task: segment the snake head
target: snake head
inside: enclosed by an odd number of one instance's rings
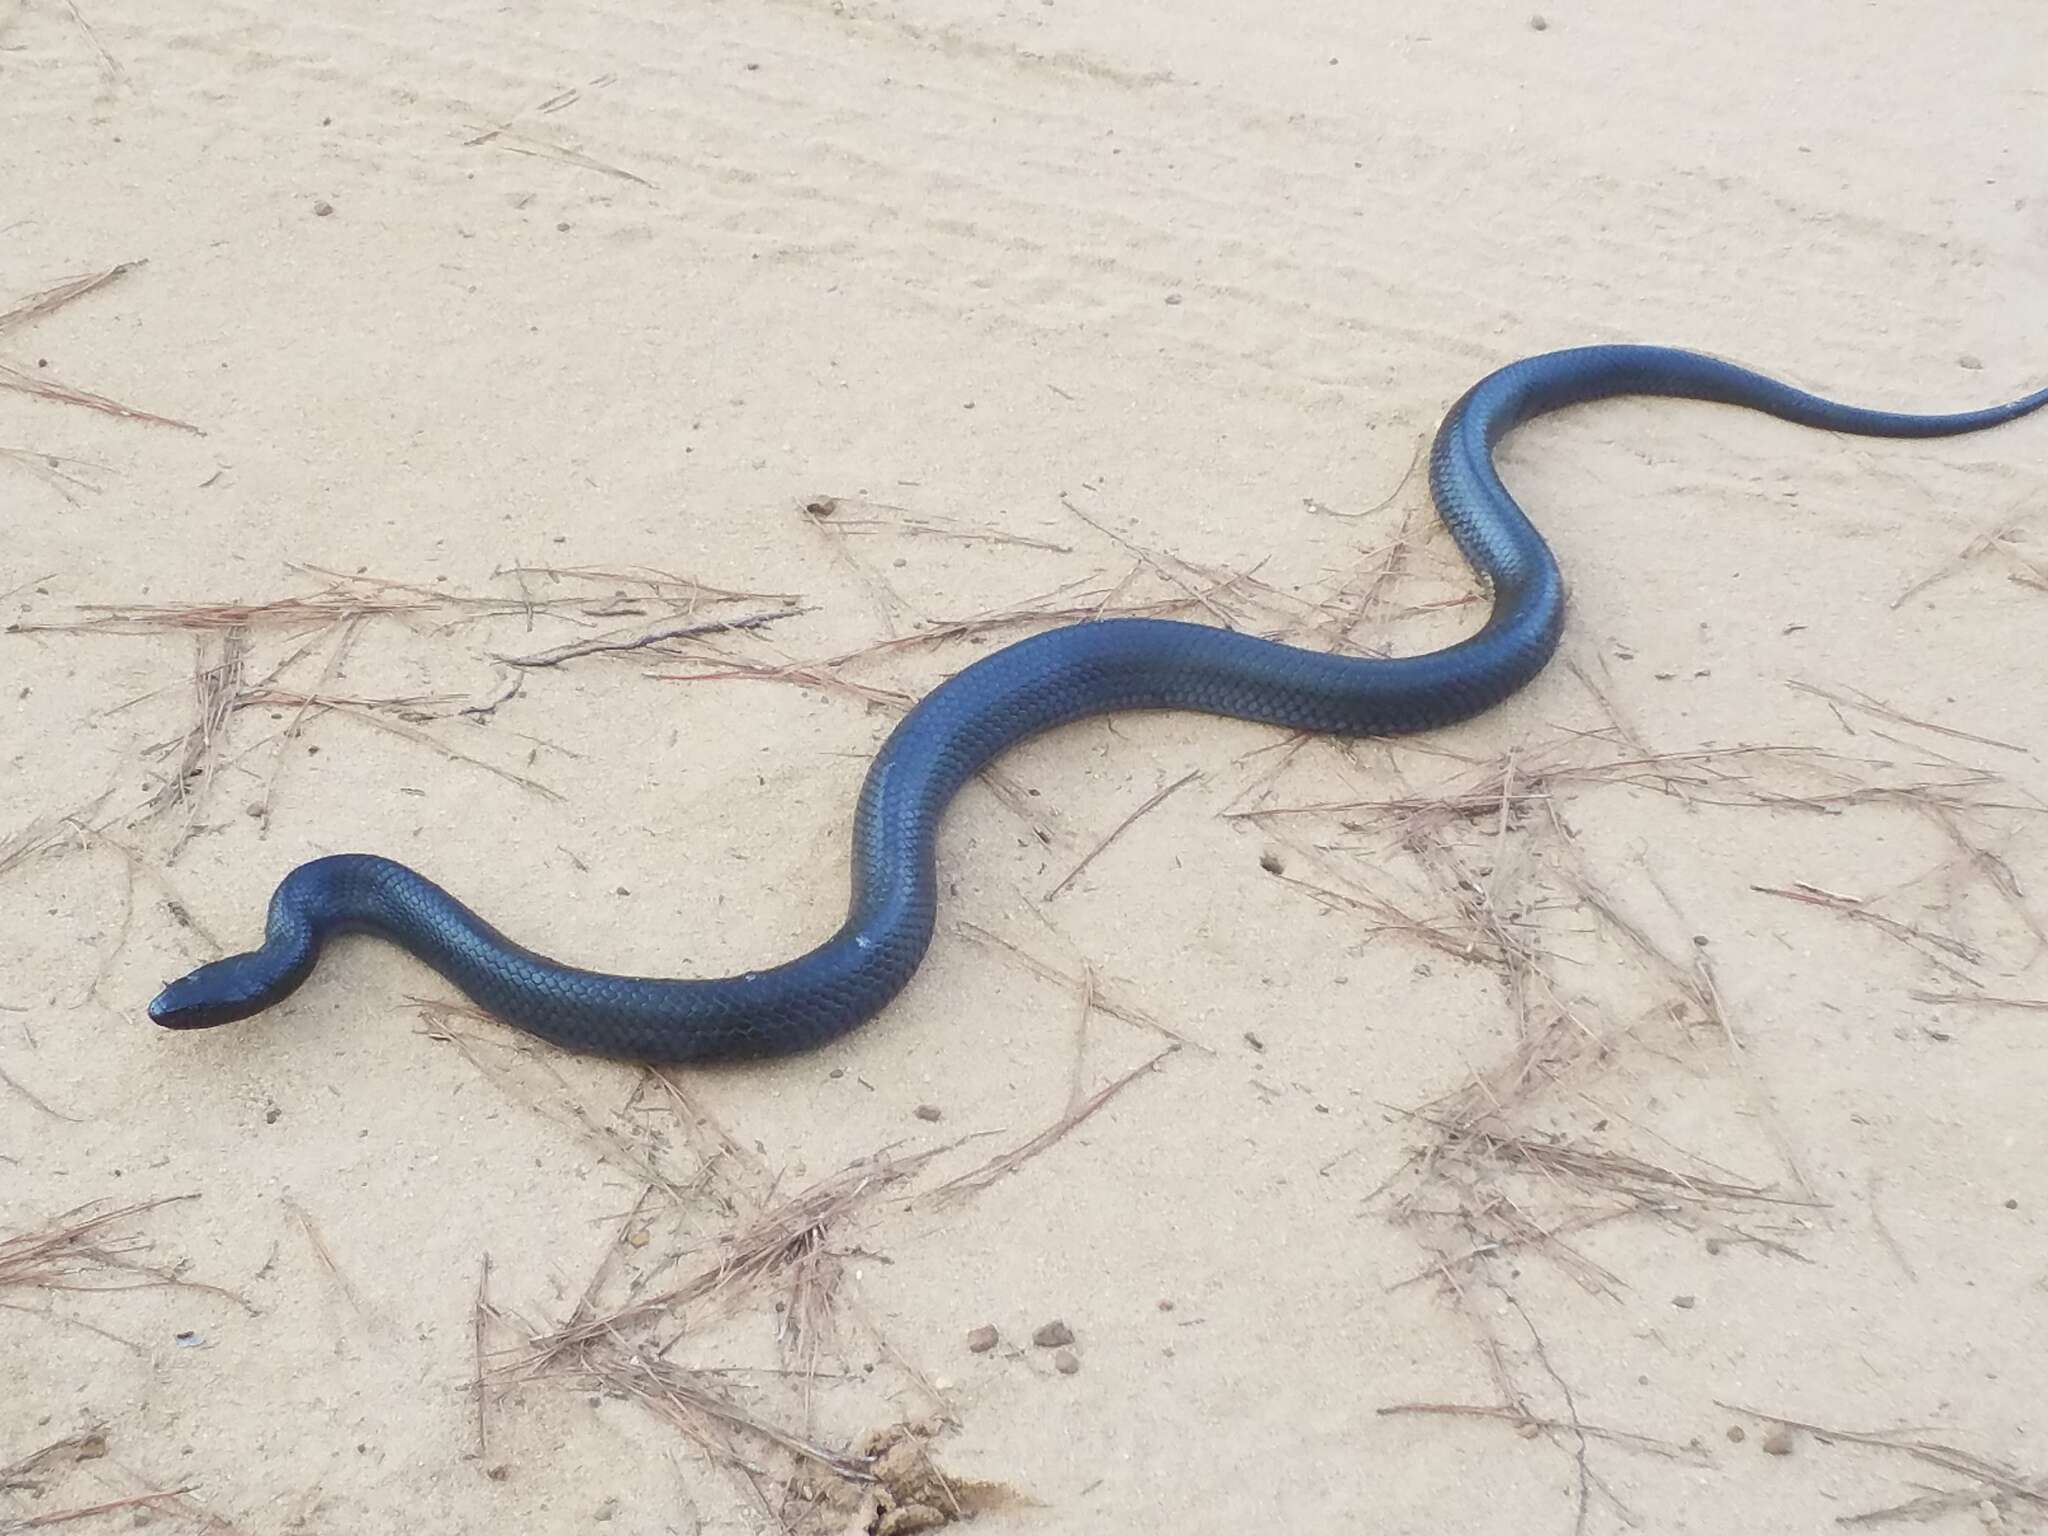
[[[243,1019],[263,1010],[275,1000],[276,988],[264,969],[253,964],[255,954],[231,956],[205,964],[166,985],[147,1007],[149,1018],[162,1027],[181,1030],[214,1027]]]

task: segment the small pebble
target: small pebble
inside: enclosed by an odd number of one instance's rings
[[[602,1523],[611,1521],[615,1516],[619,1507],[617,1499],[608,1499],[594,1511],[593,1518],[596,1522]]]
[[[1958,356],[1958,365],[1967,370],[1981,370],[1983,366],[1981,359],[1972,354],[1965,353]]]
[[[316,202],[313,207],[313,211],[316,217],[327,217],[332,215],[334,211],[333,204],[324,200]]]
[[[1055,1319],[1039,1327],[1033,1334],[1033,1343],[1042,1348],[1055,1348],[1070,1345],[1074,1342],[1075,1337],[1069,1326],[1062,1320]]]
[[[976,1354],[985,1353],[992,1349],[998,1341],[998,1331],[993,1325],[983,1324],[969,1331],[966,1337],[966,1345],[969,1351]]]
[[[1516,1432],[1519,1437],[1529,1441],[1538,1437],[1541,1432],[1540,1426],[1533,1422],[1524,1422],[1517,1427]]]
[[[1539,32],[1547,30],[1549,23],[1541,13],[1530,15],[1529,24],[1530,29]]]
[[[1061,1348],[1054,1353],[1053,1362],[1056,1370],[1065,1375],[1072,1375],[1077,1373],[1081,1365],[1077,1356],[1071,1349]]]
[[[1183,300],[1182,296],[1177,293],[1171,293],[1166,296],[1164,301],[1167,306],[1178,306],[1182,304]]]
[[[1175,1308],[1175,1302],[1169,1298],[1160,1298],[1157,1303],[1157,1309],[1161,1312],[1172,1312]]]
[[[1785,1425],[1775,1425],[1765,1433],[1760,1442],[1761,1449],[1767,1454],[1775,1456],[1789,1455],[1793,1447],[1792,1431]]]
[[[1673,1297],[1673,1305],[1679,1309],[1690,1310],[1696,1306],[1696,1297],[1690,1294]]]
[[[1980,1523],[1989,1529],[2002,1529],[2005,1523],[2000,1508],[1994,1500],[1986,1498],[1979,1501],[1976,1511]]]
[[[1727,1439],[1732,1443],[1741,1444],[1746,1438],[1746,1433],[1741,1425],[1731,1425],[1726,1432]]]
[[[938,1106],[928,1103],[917,1106],[914,1112],[916,1117],[926,1122],[938,1122],[942,1117],[942,1111]]]

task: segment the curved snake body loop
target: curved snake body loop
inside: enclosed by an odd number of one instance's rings
[[[770,1055],[816,1047],[869,1019],[911,980],[933,934],[937,896],[934,847],[942,814],[959,787],[1000,753],[1039,732],[1092,715],[1140,708],[1199,711],[1318,733],[1373,735],[1421,731],[1479,714],[1528,684],[1554,653],[1566,614],[1564,584],[1549,548],[1500,482],[1492,449],[1513,427],[1550,410],[1623,394],[1678,397],[1743,406],[1813,428],[1873,436],[1932,437],[1990,428],[2048,404],[2048,388],[2006,405],[1951,415],[1904,414],[1840,405],[1707,355],[1661,347],[1604,345],[1553,352],[1512,363],[1480,381],[1448,412],[1434,440],[1428,471],[1433,500],[1461,551],[1492,589],[1492,613],[1477,633],[1432,653],[1387,659],[1331,656],[1217,628],[1147,618],[1084,622],[1038,634],[980,659],[937,688],[901,721],[872,763],[855,813],[851,905],[841,929],[808,954],[765,970],[719,979],[643,979],[572,968],[513,943],[426,877],[383,857],[346,853],[296,867],[274,892],[262,947],[206,964],[164,988],[148,1010],[166,1028],[207,1027],[246,1017],[277,1003],[305,980],[329,936],[364,930],[397,942],[446,977],[486,1011],[568,1049],[649,1062]]]

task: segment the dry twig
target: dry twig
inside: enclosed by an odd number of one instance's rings
[[[1766,1422],[1809,1433],[1824,1441],[1836,1441],[1898,1451],[1928,1463],[1968,1477],[2009,1496],[2048,1510],[2048,1476],[2029,1475],[2007,1465],[1948,1443],[1926,1439],[1904,1430],[1859,1431],[1839,1429],[1717,1400],[1717,1407]]]
[[[1851,709],[1948,737],[2032,756],[2028,748],[2015,743],[1938,724],[1913,717],[1857,689],[1851,689],[1847,695],[1799,680],[1789,680],[1789,687],[1821,698],[1840,708]]]
[[[2001,1008],[2037,1011],[2048,1011],[2048,998],[2034,998],[1981,994],[1924,991],[1915,989],[1909,993],[1914,999],[1932,1004]]]
[[[519,668],[555,667],[570,659],[605,652],[623,652],[659,645],[673,640],[723,632],[751,630],[813,610],[809,608],[794,607],[742,616],[724,620],[675,620],[638,632],[621,632],[570,643],[521,656],[500,655],[496,658]]]
[[[128,406],[102,395],[60,383],[54,379],[29,373],[0,361],[0,387],[59,402],[78,405],[120,418],[167,426],[202,436],[204,431],[192,423]]]
[[[966,1199],[1019,1169],[1024,1163],[1065,1137],[1070,1131],[1087,1120],[1136,1079],[1154,1070],[1179,1047],[1170,1045],[1151,1058],[1124,1073],[1066,1111],[1048,1127],[1019,1146],[933,1189],[924,1199],[942,1203]]]
[[[1141,818],[1178,790],[1202,776],[1200,770],[1192,770],[1177,780],[1157,791],[1124,818],[1104,837],[1054,886],[1048,891],[1043,899],[1049,902],[1059,896],[1113,842]]]
[[[19,1288],[85,1292],[169,1286],[217,1295],[253,1312],[240,1296],[219,1287],[183,1279],[180,1266],[152,1265],[136,1257],[148,1247],[146,1240],[114,1234],[113,1228],[163,1206],[199,1197],[182,1194],[116,1206],[104,1200],[91,1201],[65,1212],[42,1226],[0,1238],[0,1290]]]
[[[1495,1405],[1442,1402],[1407,1402],[1378,1407],[1375,1411],[1378,1416],[1410,1415],[1464,1417],[1501,1421],[1517,1427],[1530,1426],[1544,1430],[1571,1431],[1672,1459],[1703,1465],[1711,1464],[1709,1458],[1696,1445],[1683,1445],[1634,1432],[1589,1424],[1527,1416],[1515,1408]]]

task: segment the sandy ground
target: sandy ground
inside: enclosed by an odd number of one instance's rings
[[[853,795],[902,698],[1063,609],[1168,611],[1353,651],[1427,649],[1477,623],[1475,592],[1410,470],[1443,409],[1490,367],[1551,346],[1629,338],[1703,347],[1864,404],[1961,409],[2048,385],[2048,10],[2027,0],[1814,7],[1517,6],[956,4],[956,0],[413,6],[0,1],[0,307],[45,296],[0,328],[0,960],[0,1525],[116,1503],[63,1529],[256,1532],[903,1531],[962,1513],[983,1531],[1802,1532],[1899,1505],[1905,1530],[2048,1527],[2048,968],[2047,419],[1952,442],[1852,442],[1702,405],[1625,401],[1546,420],[1503,446],[1503,473],[1559,549],[1576,615],[1559,663],[1495,715],[1415,742],[1342,747],[1199,717],[1103,720],[1032,743],[963,795],[946,827],[941,935],[910,991],[850,1039],[782,1063],[666,1074],[565,1057],[461,1011],[440,979],[386,946],[348,943],[285,1008],[230,1030],[171,1036],[141,1013],[161,980],[256,937],[269,889],[299,859],[356,848],[412,860],[519,938],[575,961],[658,974],[724,973],[790,955],[837,924]],[[591,639],[765,614],[760,626],[520,666]],[[24,391],[77,390],[197,432]]]

